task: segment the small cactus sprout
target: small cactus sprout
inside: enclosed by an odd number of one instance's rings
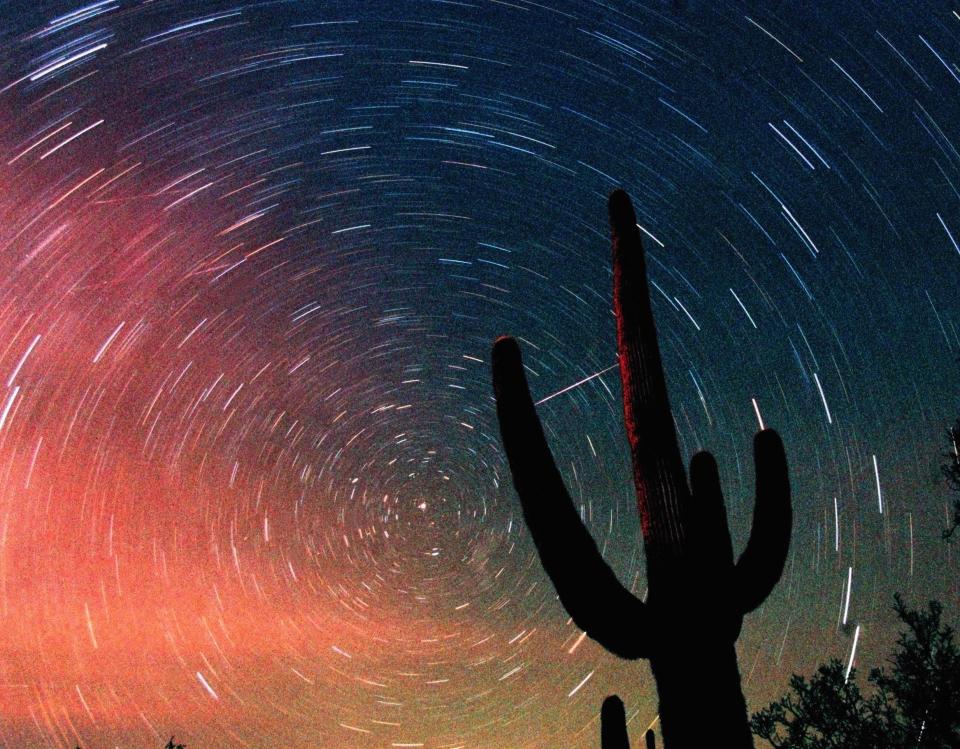
[[[625,707],[621,699],[615,695],[610,695],[603,702],[601,712],[601,749],[630,749],[626,723]]]

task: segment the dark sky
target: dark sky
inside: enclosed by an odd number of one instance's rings
[[[189,747],[598,747],[600,701],[612,691],[624,698],[635,742],[657,714],[648,665],[614,660],[568,622],[527,536],[499,441],[488,368],[491,341],[504,332],[520,337],[535,400],[548,397],[615,364],[606,195],[620,185],[633,196],[649,257],[653,304],[682,451],[713,450],[721,467],[735,549],[746,541],[752,507],[751,438],[762,420],[782,433],[793,475],[795,528],[786,574],[764,607],[747,618],[738,648],[748,706],[756,710],[785,690],[788,678],[834,656],[865,671],[881,663],[895,638],[894,591],[916,606],[935,596],[958,622],[957,549],[939,540],[951,497],[938,473],[947,425],[960,414],[960,15],[945,3],[465,2],[100,2],[89,4],[0,2],[0,744],[7,746],[162,746],[172,733]],[[572,495],[621,580],[643,595],[644,569],[615,369],[543,402],[539,412]]]

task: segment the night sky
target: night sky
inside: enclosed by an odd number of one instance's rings
[[[748,3],[502,0],[361,2],[7,2],[0,4],[0,739],[3,747],[161,747],[172,734],[190,749],[208,747],[424,747],[428,749],[598,747],[601,699],[614,691],[624,699],[635,744],[657,713],[648,663],[619,661],[581,634],[562,610],[526,532],[500,442],[490,382],[489,346],[499,333],[520,338],[535,400],[545,428],[572,496],[618,577],[642,597],[646,579],[617,376],[606,195],[620,185],[632,195],[648,254],[652,299],[682,452],[711,448],[719,462],[736,551],[748,537],[753,489],[751,439],[761,419],[784,437],[794,491],[794,536],[784,577],[762,609],[748,616],[737,646],[748,705],[754,711],[785,691],[788,678],[834,656],[865,671],[882,662],[895,637],[894,591],[914,606],[939,597],[952,624],[959,618],[957,548],[940,540],[951,498],[939,473],[946,426],[960,414],[960,18],[949,3]],[[690,674],[690,700],[708,699]]]

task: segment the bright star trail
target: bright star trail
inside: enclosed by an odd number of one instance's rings
[[[682,451],[713,450],[720,466],[735,549],[743,549],[752,516],[752,436],[760,424],[781,432],[792,470],[795,528],[785,576],[761,610],[748,616],[738,646],[745,695],[753,711],[786,691],[788,677],[834,657],[864,673],[882,662],[895,640],[894,591],[916,606],[938,597],[952,625],[959,619],[957,547],[940,540],[951,499],[939,471],[947,427],[960,413],[960,15],[939,4],[757,3],[484,0],[335,3],[9,2],[0,7],[0,746],[9,747],[162,747],[172,735],[190,749],[213,747],[425,747],[429,749],[599,747],[599,705],[608,693],[622,696],[636,746],[657,712],[648,663],[616,661],[570,623],[535,555],[501,448],[488,366],[491,342],[502,333],[519,337],[534,398],[570,493],[609,563],[639,597],[647,589],[616,368],[606,196],[619,185],[631,193],[647,247],[652,299]]]

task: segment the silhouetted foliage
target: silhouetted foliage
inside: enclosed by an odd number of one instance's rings
[[[960,653],[951,628],[941,623],[942,606],[936,601],[929,602],[927,611],[908,609],[897,594],[894,609],[907,628],[899,633],[895,652],[888,660],[888,668],[873,668],[868,676],[869,694],[864,695],[857,683],[854,669],[846,679],[844,665],[835,659],[822,666],[809,681],[796,674],[789,679],[791,692],[751,717],[753,733],[780,749],[955,749],[960,746]]]
[[[960,418],[954,425],[947,430],[947,436],[950,449],[942,455],[948,460],[941,467],[948,486],[952,491],[960,493]],[[943,533],[943,538],[948,539],[960,525],[960,496],[953,501],[953,516],[951,525]]]
[[[779,581],[788,552],[792,520],[788,474],[783,444],[775,431],[766,428],[754,437],[756,493],[752,528],[746,548],[735,563],[717,465],[711,453],[701,451],[691,459],[688,484],[670,408],[650,300],[644,252],[633,207],[625,191],[616,190],[608,203],[612,239],[613,295],[624,412],[645,551],[649,596],[644,602],[624,587],[603,559],[564,486],[544,436],[527,383],[519,346],[512,337],[498,338],[492,352],[493,381],[502,440],[526,522],[544,568],[574,623],[610,652],[627,659],[649,658],[657,688],[662,736],[667,749],[699,749],[706,746],[745,749],[753,747],[735,649],[744,615],[761,605]]]

